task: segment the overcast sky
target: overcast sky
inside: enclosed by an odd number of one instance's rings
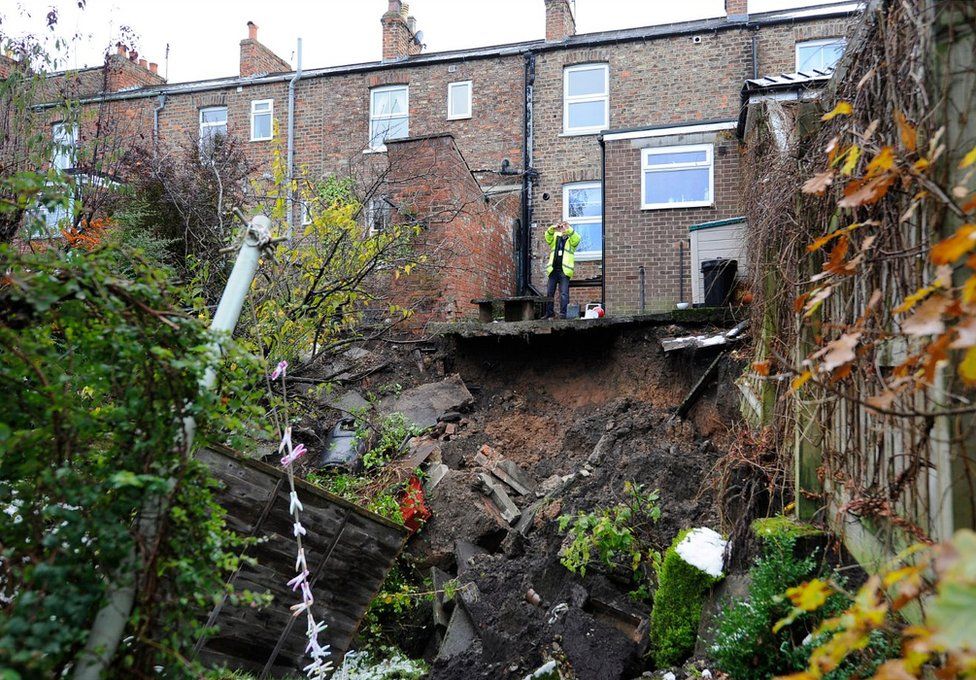
[[[246,21],[254,21],[259,27],[259,40],[294,65],[296,38],[303,38],[303,67],[310,68],[378,60],[381,55],[380,17],[386,9],[388,0],[87,0],[85,10],[77,9],[77,0],[0,0],[0,32],[12,37],[27,33],[50,36],[45,18],[50,8],[56,6],[61,14],[56,36],[71,39],[64,67],[73,68],[101,64],[106,47],[116,43],[124,26],[132,30],[140,56],[159,63],[171,83],[238,74],[239,41],[246,36]],[[544,38],[544,0],[412,0],[410,8],[424,34],[427,51],[439,51]],[[724,15],[724,0],[577,0],[577,32],[583,33]],[[749,12],[822,4],[825,0],[749,0]]]

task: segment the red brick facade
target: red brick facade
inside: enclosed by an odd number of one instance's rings
[[[754,74],[793,71],[796,41],[845,35],[851,14],[850,4],[796,13],[784,12],[745,16],[745,0],[727,0],[728,17],[598,34],[576,35],[569,0],[545,0],[547,39],[507,46],[420,55],[415,24],[401,0],[391,0],[383,17],[383,61],[371,64],[306,70],[295,88],[295,165],[307,176],[318,179],[336,173],[354,175],[366,194],[391,166],[387,154],[369,150],[371,89],[383,86],[408,86],[409,138],[447,135],[484,190],[499,186],[518,192],[528,185],[532,196],[519,217],[529,216],[528,283],[543,290],[546,249],[541,237],[546,225],[563,217],[563,185],[574,182],[603,180],[603,149],[599,132],[576,135],[564,131],[564,76],[567,66],[605,63],[608,75],[608,129],[615,130],[738,118],[742,83]],[[100,68],[76,75],[74,95],[84,97],[104,89],[131,123],[145,126],[133,139],[153,142],[153,110],[158,109],[159,153],[198,139],[201,107],[227,106],[227,133],[238,140],[260,172],[266,171],[274,146],[286,138],[289,73],[260,76],[285,64],[257,42],[256,29],[241,45],[241,67],[250,77],[165,86],[157,73],[120,54],[109,59],[111,86],[95,85],[106,76]],[[605,296],[611,313],[623,313],[639,306],[632,280],[638,267],[645,267],[645,306],[676,302],[677,257],[672,244],[687,233],[688,224],[741,214],[733,187],[738,180],[735,144],[725,139],[715,145],[715,205],[711,208],[640,211],[640,158],[632,143],[606,143],[606,273],[600,260],[579,263],[576,278],[598,282],[605,272]],[[494,274],[478,281],[483,290],[454,289],[459,311],[474,313],[467,299],[510,292],[512,278]],[[273,99],[274,141],[251,141],[251,101]],[[448,85],[471,81],[471,117],[448,119]],[[511,251],[502,252],[514,226],[498,222],[494,235],[485,238],[489,253],[498,253],[498,266],[511,267]],[[604,287],[574,288],[573,297],[581,301],[600,299]],[[514,216],[512,193],[507,193],[505,215]],[[524,158],[524,147],[531,148],[531,159]],[[446,313],[442,299],[437,313]]]

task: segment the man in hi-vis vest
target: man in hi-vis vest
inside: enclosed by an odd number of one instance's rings
[[[551,318],[553,314],[553,296],[558,285],[560,293],[560,310],[557,318],[566,318],[567,308],[569,300],[569,283],[574,271],[575,259],[575,251],[581,240],[581,236],[565,221],[549,226],[544,235],[545,240],[551,249],[548,262],[547,271],[548,280],[546,314],[545,318]]]

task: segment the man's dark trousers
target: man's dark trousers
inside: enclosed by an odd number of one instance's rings
[[[569,289],[570,279],[560,268],[553,270],[548,279],[547,294],[546,317],[551,317],[553,314],[553,297],[558,285],[560,293],[560,317],[565,319],[569,300]]]

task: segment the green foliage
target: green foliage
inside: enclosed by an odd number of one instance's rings
[[[688,657],[694,648],[701,617],[701,612],[707,592],[719,579],[691,565],[679,556],[676,549],[690,530],[684,530],[677,535],[671,545],[665,552],[658,570],[658,586],[655,592],[650,624],[650,633],[654,660],[657,667],[662,668],[678,664]]]
[[[714,645],[710,651],[720,669],[737,679],[762,680],[802,670],[811,652],[823,639],[812,634],[822,620],[840,613],[850,602],[842,593],[831,596],[819,613],[794,614],[791,624],[773,633],[775,624],[790,614],[793,606],[783,593],[822,572],[814,555],[796,558],[797,532],[786,526],[782,531],[767,534],[762,554],[750,570],[749,599],[726,606],[720,619]],[[849,678],[870,677],[876,667],[896,650],[888,636],[878,632],[871,635],[864,653],[852,656],[843,666],[824,676],[829,680],[845,680]]]
[[[0,581],[10,598],[0,611],[0,664],[29,677],[60,677],[86,639],[86,635],[104,594],[105,582],[136,546],[147,569],[137,574],[137,605],[126,632],[130,639],[114,663],[142,675],[158,663],[176,671],[202,630],[201,616],[224,591],[225,578],[235,569],[244,544],[225,525],[208,470],[178,443],[184,417],[193,416],[198,424],[197,445],[226,440],[228,432],[244,430],[247,419],[256,413],[247,384],[255,363],[232,348],[220,371],[220,391],[201,393],[197,386],[212,357],[208,347],[211,337],[203,323],[172,308],[173,293],[164,272],[132,257],[133,278],[120,278],[116,258],[101,251],[20,255],[0,249],[7,282],[0,291],[0,383],[7,399],[0,431],[0,506],[4,511]],[[146,545],[134,519],[148,498],[164,494],[169,503],[158,544]],[[246,602],[254,596],[238,594]]]
[[[636,575],[642,564],[653,563],[658,553],[650,547],[646,534],[647,527],[660,519],[661,511],[658,505],[659,495],[658,491],[645,491],[641,485],[626,482],[624,486],[625,501],[609,508],[602,508],[590,513],[579,512],[575,515],[564,515],[559,518],[559,531],[567,531],[572,539],[562,552],[561,562],[568,569],[583,576],[594,557],[610,568],[622,563]]]
[[[375,443],[363,456],[363,466],[368,471],[385,465],[398,454],[405,441],[410,437],[420,434],[420,429],[408,421],[402,413],[392,413],[382,419],[375,429]],[[360,419],[356,437],[362,440],[369,437],[369,425],[365,420]]]

